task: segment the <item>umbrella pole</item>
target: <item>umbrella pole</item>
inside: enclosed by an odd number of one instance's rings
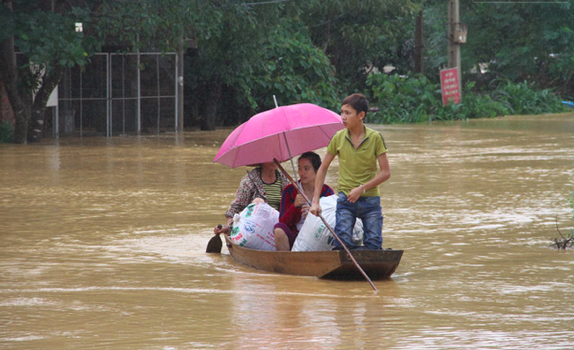
[[[293,158],[292,158],[290,150],[286,136],[286,133],[283,133],[284,138],[285,142],[288,152],[290,160],[293,170],[295,177],[295,181],[298,182],[297,173],[297,172],[294,166]]]
[[[318,216],[333,235],[345,250],[350,258],[361,273],[370,284],[374,291],[378,293],[378,290],[372,281],[360,266],[353,256],[348,248],[330,226],[323,217],[320,213]],[[300,194],[302,194],[305,199],[310,206],[312,204],[308,197],[305,194],[302,188],[299,187],[298,183],[294,181],[292,177],[287,173],[278,160],[274,158],[274,161],[277,165],[280,170],[291,182],[297,189]]]

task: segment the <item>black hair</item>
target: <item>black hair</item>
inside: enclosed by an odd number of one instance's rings
[[[366,117],[369,107],[367,98],[363,95],[358,93],[355,93],[345,98],[341,104],[341,106],[345,105],[349,105],[354,109],[356,110],[357,114],[361,112],[364,112]]]
[[[298,161],[302,159],[308,159],[312,164],[315,171],[316,172],[317,172],[322,162],[320,156],[314,152],[310,151],[311,152],[306,152],[299,156]]]

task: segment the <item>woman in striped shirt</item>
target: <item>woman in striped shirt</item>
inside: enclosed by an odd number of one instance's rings
[[[229,228],[232,224],[234,214],[239,213],[255,200],[259,198],[264,201],[277,210],[280,208],[281,196],[283,189],[289,184],[289,180],[277,169],[277,165],[274,162],[262,163],[242,178],[234,199],[225,214],[227,221],[227,225],[221,227],[217,226],[213,229],[215,234],[229,232]]]

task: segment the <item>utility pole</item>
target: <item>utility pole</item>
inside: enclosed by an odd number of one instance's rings
[[[178,41],[177,54],[177,93],[177,127],[176,131],[179,135],[183,135],[184,125],[184,71],[183,73],[184,65],[184,47],[183,32]]]
[[[460,40],[458,40],[458,32],[460,24],[459,9],[459,0],[449,0],[448,7],[448,68],[458,68],[458,82],[461,83],[461,73]]]
[[[414,67],[415,73],[424,74],[424,55],[423,48],[424,50],[423,35],[423,12],[422,9],[416,19],[415,34],[414,62]]]

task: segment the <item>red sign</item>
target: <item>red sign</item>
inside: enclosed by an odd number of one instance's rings
[[[442,94],[443,106],[446,106],[450,102],[457,104],[460,102],[460,87],[458,79],[458,68],[451,68],[449,69],[441,70],[440,73],[441,88]]]

